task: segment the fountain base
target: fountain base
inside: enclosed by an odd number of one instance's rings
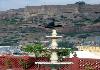
[[[45,65],[51,67],[51,70],[55,70],[59,69],[62,65],[64,65],[68,64],[66,65],[73,64],[73,62],[35,62],[35,64],[39,65],[37,66],[41,65]]]
[[[62,65],[69,64],[73,64],[73,62],[35,62],[35,64],[39,64],[48,65],[52,64],[53,65]]]

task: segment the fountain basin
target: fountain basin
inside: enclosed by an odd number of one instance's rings
[[[54,38],[52,39],[62,38],[62,36],[45,36],[48,38]]]
[[[65,48],[54,48],[56,49],[50,48],[42,48],[45,50],[46,49],[47,50],[54,51],[65,50],[67,49]],[[70,50],[72,48],[66,48]]]
[[[66,48],[54,48],[57,49],[66,49]],[[45,49],[53,49],[51,48],[42,48]],[[71,49],[72,48],[68,48],[67,49]]]
[[[55,65],[64,65],[69,64],[73,64],[73,62],[35,62],[35,64],[39,64],[48,65],[52,65],[50,64]]]
[[[51,70],[58,70],[62,65],[66,65],[73,64],[73,62],[36,62],[34,63],[38,65],[38,69],[39,67],[39,65],[45,65],[51,67]]]

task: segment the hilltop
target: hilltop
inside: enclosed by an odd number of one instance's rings
[[[46,40],[45,37],[45,35],[49,34],[51,30],[52,29],[45,28],[48,24],[52,22],[52,17],[55,21],[55,25],[59,25],[63,26],[61,27],[56,28],[59,34],[63,35],[66,39],[67,36],[77,36],[77,34],[85,34],[96,35],[100,35],[100,5],[98,4],[93,5],[87,4],[83,2],[78,2],[74,4],[62,5],[51,5],[33,6],[26,6],[25,8],[13,9],[1,12],[0,13],[0,36],[1,42],[0,40],[0,45],[13,45],[29,43],[33,43],[34,41],[41,40]]]

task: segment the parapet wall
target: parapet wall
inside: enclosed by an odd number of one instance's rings
[[[44,65],[38,65],[40,66],[36,65],[35,66],[35,62],[37,62],[41,61],[41,62],[45,61],[45,62],[49,61],[49,59],[44,57],[37,58],[26,56],[0,56],[0,70],[6,70],[8,66],[9,65],[11,65],[12,70],[26,70],[24,69],[23,69],[26,65],[26,69],[29,70],[50,70],[52,69],[48,66]],[[58,65],[58,69],[61,70],[74,70],[72,69],[77,70],[88,70],[85,68],[92,68],[94,70],[100,70],[100,59],[93,59],[89,58],[91,59],[81,58],[74,57],[72,58],[65,58],[61,61],[67,62],[70,61],[68,62],[72,62],[75,64],[68,65],[64,65],[60,67]],[[9,59],[9,61],[8,65],[5,63],[8,61]],[[22,61],[19,60],[22,59]],[[12,64],[9,64],[10,62]]]

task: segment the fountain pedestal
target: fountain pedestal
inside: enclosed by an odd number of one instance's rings
[[[54,63],[59,62],[57,61],[58,59],[57,52],[52,52],[51,55],[51,59],[50,57],[51,62],[55,62]]]
[[[57,38],[61,38],[63,36],[57,36],[57,34],[56,30],[52,30],[52,36],[46,36],[47,38],[51,38],[52,39],[51,46],[52,51],[50,60],[52,61],[50,62],[58,62],[58,56],[56,51],[52,49],[58,49],[58,47],[56,46],[58,46],[57,42]]]
[[[52,30],[52,36],[46,36],[47,38],[51,38],[52,39],[51,46],[50,48],[47,48],[47,50],[51,50],[51,53],[50,62],[35,62],[35,64],[42,65],[47,65],[51,67],[51,70],[57,70],[57,67],[59,67],[63,65],[69,64],[73,64],[73,62],[58,62],[58,56],[56,50],[59,50],[63,48],[59,48],[56,46],[58,46],[57,42],[57,38],[61,38],[63,36],[57,36],[56,30]],[[44,49],[46,49],[45,47]]]

